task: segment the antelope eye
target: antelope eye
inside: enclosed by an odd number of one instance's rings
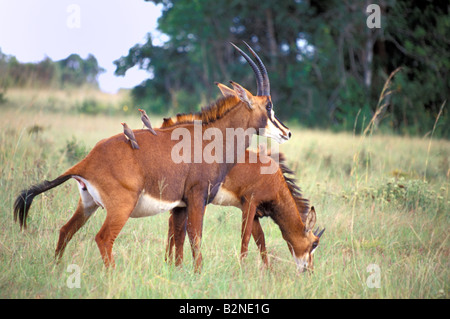
[[[271,110],[272,108],[272,103],[268,103],[266,106],[266,108],[267,110]]]
[[[313,242],[312,247],[312,249],[314,249],[318,246],[318,242]]]

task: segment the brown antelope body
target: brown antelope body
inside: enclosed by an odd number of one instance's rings
[[[276,163],[272,157],[257,153],[257,162],[253,163],[248,159],[252,152],[247,150],[245,163],[239,163],[234,166],[223,181],[212,203],[223,206],[233,206],[242,209],[241,252],[241,258],[247,255],[249,239],[252,235],[260,251],[264,264],[268,265],[264,234],[258,219],[265,216],[270,216],[279,227],[299,270],[313,269],[313,254],[319,242],[320,237],[324,230],[319,233],[311,231],[316,221],[316,213],[313,207],[309,209],[308,201],[302,197],[300,190],[293,179],[286,175],[294,173],[285,164],[284,156],[279,153],[279,164]],[[168,244],[166,250],[166,256],[171,262],[172,256],[172,247],[176,246],[176,264],[180,263],[182,257],[181,253],[184,241],[183,228],[173,224],[172,214],[169,220]],[[269,165],[279,165],[278,170],[272,174],[261,174],[261,167]]]
[[[220,99],[197,114],[183,117],[185,121],[176,121],[170,126],[156,130],[157,137],[146,130],[133,130],[134,134],[140,150],[132,149],[124,134],[119,134],[98,142],[86,157],[54,180],[41,183],[21,192],[14,203],[14,218],[19,220],[21,228],[26,226],[26,219],[34,197],[61,184],[71,178],[77,181],[80,194],[78,206],[73,216],[61,229],[55,253],[55,258],[61,258],[67,244],[73,236],[86,222],[99,206],[106,209],[106,218],[95,239],[106,267],[114,264],[112,253],[113,243],[129,217],[144,217],[179,208],[184,212],[176,215],[183,219],[190,218],[186,228],[191,245],[196,270],[200,270],[202,259],[200,251],[203,217],[205,205],[214,199],[220,184],[236,162],[237,151],[232,162],[217,162],[195,161],[195,152],[204,150],[210,141],[196,139],[194,119],[201,119],[200,131],[202,135],[210,127],[226,136],[226,129],[252,129],[256,132],[260,129],[264,129],[263,134],[272,137],[281,143],[291,138],[289,129],[276,119],[273,113],[270,94],[266,87],[268,80],[267,73],[261,76],[260,68],[246,58],[257,75],[258,95],[254,96],[238,84],[232,83],[236,95]],[[178,143],[176,129],[188,133],[188,142],[192,155],[189,162],[174,163],[172,151]],[[223,146],[223,154],[230,150],[230,143],[224,139]],[[245,148],[250,142],[246,138]]]

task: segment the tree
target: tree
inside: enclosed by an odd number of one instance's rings
[[[85,61],[77,54],[71,54],[66,58],[57,62],[58,65],[61,70],[61,84],[64,86],[70,85],[76,86],[80,86],[86,84],[98,87],[97,76],[101,73],[105,71],[103,68],[99,67],[98,63],[95,57],[91,54],[89,54]]]
[[[0,51],[0,92],[4,92],[7,87],[20,87],[53,88],[78,87],[85,85],[98,88],[97,76],[105,70],[99,66],[96,58],[91,54],[84,60],[77,54],[72,54],[63,60],[57,61],[53,61],[48,57],[37,63],[22,63],[17,60],[16,57],[4,54]]]
[[[335,0],[287,1],[251,0],[243,2],[234,0],[214,2],[182,0],[152,0],[157,4],[162,4],[163,11],[158,23],[159,31],[167,35],[169,39],[161,46],[155,46],[150,35],[146,43],[132,47],[128,55],[118,59],[116,74],[123,75],[128,69],[137,65],[149,71],[149,79],[134,89],[133,93],[138,102],[147,104],[147,110],[176,112],[192,110],[208,102],[217,94],[212,82],[219,81],[237,80],[253,91],[255,87],[252,73],[228,42],[242,45],[242,40],[249,42],[266,64],[271,79],[272,95],[279,117],[311,126],[333,127],[358,130],[373,116],[381,90],[390,73],[399,66],[405,67],[394,78],[395,93],[390,99],[384,123],[396,131],[424,134],[431,128],[439,108],[449,91],[449,43],[445,36],[449,28],[448,5],[427,2],[414,7],[405,0],[381,0],[381,28],[369,28],[366,23],[368,1],[341,1]],[[438,132],[450,136],[447,112],[445,109]]]

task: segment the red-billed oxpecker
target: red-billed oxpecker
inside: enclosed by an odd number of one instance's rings
[[[126,123],[120,123],[123,125],[124,133],[124,134],[130,142],[133,149],[139,149],[138,142],[137,144],[136,138],[133,132]]]
[[[141,119],[145,127],[147,127],[150,132],[155,135],[157,135],[157,134],[152,127],[150,120],[145,110],[141,109],[137,109],[141,112]]]

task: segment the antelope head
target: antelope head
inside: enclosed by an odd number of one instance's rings
[[[245,53],[235,45],[231,43],[244,58],[252,68],[256,76],[257,82],[257,94],[255,96],[236,82],[229,81],[233,87],[234,94],[243,102],[245,103],[252,114],[251,115],[252,126],[255,127],[264,128],[261,133],[261,135],[274,139],[277,143],[281,144],[290,139],[291,135],[290,131],[275,115],[274,109],[270,93],[270,84],[268,74],[266,69],[260,58],[248,44],[244,42],[247,47],[255,59],[256,63]]]
[[[304,233],[299,236],[298,240],[294,243],[289,243],[289,247],[296,263],[297,269],[301,272],[308,270],[313,270],[313,255],[315,251],[319,244],[320,238],[325,230],[325,228],[320,231],[318,227],[314,232],[313,228],[316,222],[316,213],[314,207],[311,207],[306,220],[305,224]]]

